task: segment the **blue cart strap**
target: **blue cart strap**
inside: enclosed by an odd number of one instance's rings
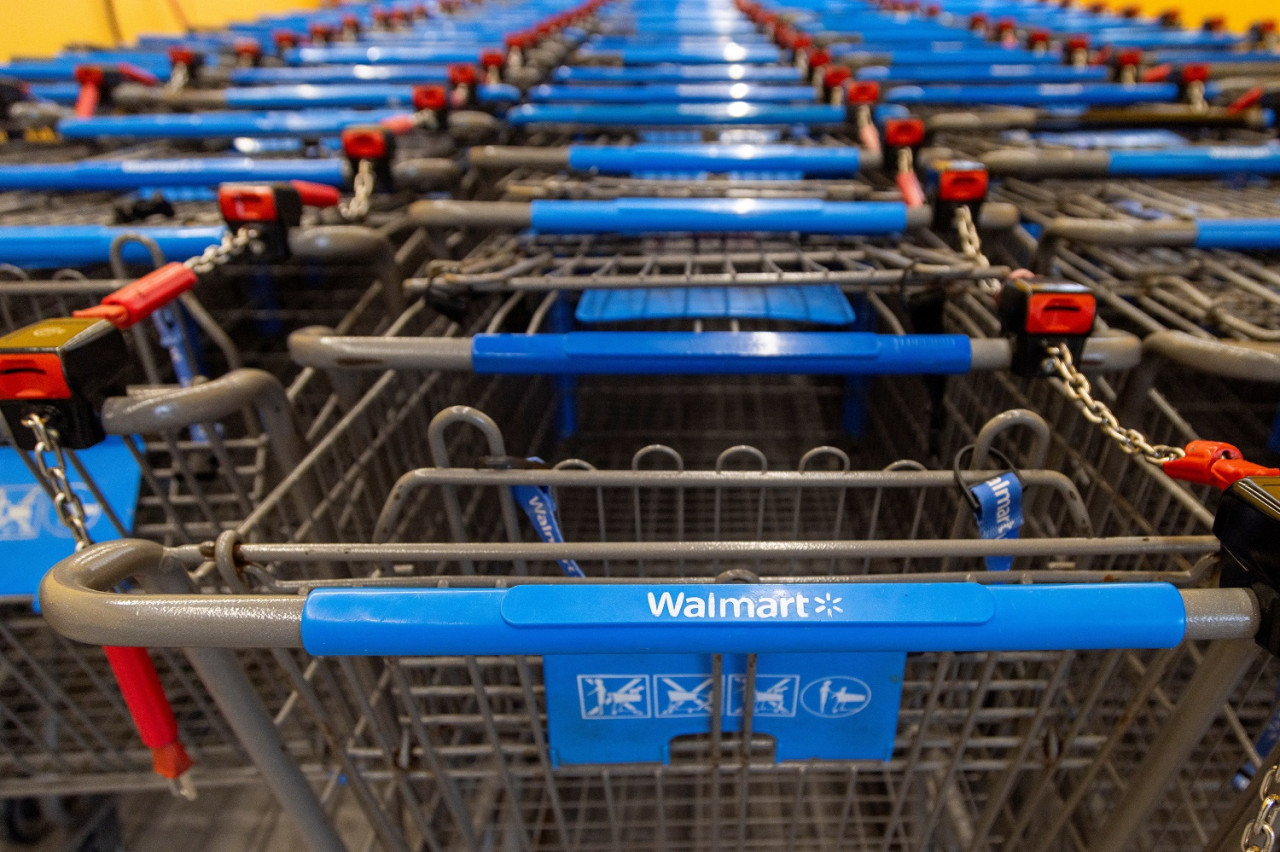
[[[513,497],[530,521],[536,533],[544,543],[561,543],[565,542],[558,519],[558,510],[549,486],[518,485],[511,488]],[[575,560],[556,560],[566,576],[575,577],[582,577],[586,576]],[[542,460],[533,456],[529,461],[541,464]]]
[[[975,517],[981,537],[985,539],[1017,539],[1023,522],[1022,505],[1022,486],[1017,474],[1009,472],[977,484],[968,489],[976,500]],[[1012,567],[1013,556],[987,556],[985,560],[988,570],[1007,571]]]

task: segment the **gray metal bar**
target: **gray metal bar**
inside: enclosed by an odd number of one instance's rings
[[[408,218],[419,226],[431,228],[447,228],[470,227],[497,228],[502,227],[522,229],[532,226],[531,206],[525,203],[442,200],[422,200],[409,206]]]
[[[505,146],[494,145],[471,148],[468,153],[468,160],[471,166],[478,169],[509,170],[520,168],[532,168],[553,170],[567,169],[569,160],[569,149],[565,147]]]
[[[1198,231],[1194,222],[1175,220],[1149,221],[1102,219],[1082,219],[1060,217],[1053,220],[1044,228],[1032,264],[1032,269],[1039,274],[1051,274],[1054,258],[1060,245],[1069,241],[1079,241],[1094,246],[1135,247],[1193,247],[1198,237]]]
[[[1154,355],[1195,370],[1227,378],[1280,384],[1280,345],[1273,343],[1202,338],[1181,331],[1169,330],[1153,333],[1143,339],[1142,348],[1145,362]]]
[[[445,188],[454,185],[461,175],[462,170],[454,160],[443,158],[417,158],[398,161],[392,164],[393,181],[396,187],[413,189],[417,191],[429,191]]]
[[[290,756],[269,713],[234,653],[225,647],[187,647],[184,652],[238,739],[248,752],[283,811],[290,816],[308,848],[320,852],[344,852],[347,848],[338,835],[325,810],[296,761]],[[190,580],[181,566],[163,561],[139,575],[147,591],[180,597],[191,592]]]
[[[39,594],[43,615],[53,629],[69,638],[90,644],[159,647],[213,647],[222,648],[301,647],[300,623],[304,599],[298,596],[264,595],[206,596],[179,593],[132,595],[108,591],[128,577],[153,575],[165,563],[166,550],[156,543],[127,539],[103,543],[79,552],[58,563],[43,580]]]
[[[1201,662],[1175,710],[1164,724],[1158,737],[1151,745],[1142,764],[1127,776],[1128,784],[1123,799],[1088,847],[1095,852],[1110,852],[1131,847],[1133,839],[1161,794],[1174,778],[1201,740],[1259,651],[1252,638],[1238,638],[1214,644]]]
[[[288,339],[289,352],[294,361],[301,366],[330,370],[434,369],[464,371],[472,370],[471,340],[467,338],[428,338],[356,337],[335,335],[328,329],[312,327],[293,332]]]
[[[1110,165],[1110,153],[1102,150],[1004,149],[983,154],[979,159],[993,176],[1034,178],[1057,177],[1079,178],[1104,177],[1108,172]]]
[[[288,237],[290,250],[297,257],[325,262],[344,261],[360,264],[372,263],[381,285],[388,315],[393,317],[398,316],[405,308],[403,289],[403,275],[397,263],[395,249],[386,237],[371,229],[359,226],[340,225],[291,230]]]

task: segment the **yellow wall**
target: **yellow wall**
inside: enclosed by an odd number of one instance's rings
[[[112,41],[105,0],[0,0],[0,60],[16,56],[38,56],[52,54],[69,42],[90,42],[110,45]],[[251,19],[261,14],[318,6],[320,0],[113,0],[123,35],[127,41],[140,33],[182,32],[177,10],[184,14],[192,26],[215,26],[229,21]]]
[[[0,0],[0,61],[16,55],[35,56],[52,54],[67,43],[77,41],[111,44],[111,37],[105,0]],[[316,7],[321,0],[113,0],[126,41],[141,33],[182,31],[174,7],[179,8],[193,26],[215,26],[229,21],[249,19],[263,13]],[[1276,8],[1263,0],[1247,0],[1242,3],[1225,4],[1220,0],[1137,0],[1146,12],[1154,14],[1176,6],[1182,10],[1185,23],[1195,25],[1209,14],[1224,14],[1232,28],[1242,29],[1258,19],[1277,15]],[[1112,0],[1111,6],[1118,8],[1127,4],[1122,0]]]
[[[1134,0],[1146,13],[1154,15],[1175,8],[1181,11],[1184,26],[1197,26],[1208,16],[1223,15],[1231,29],[1242,31],[1261,19],[1280,17],[1280,10],[1274,4],[1260,0],[1245,0],[1235,3],[1228,3],[1221,0]],[[1129,4],[1120,0],[1110,0],[1109,7],[1117,9]]]

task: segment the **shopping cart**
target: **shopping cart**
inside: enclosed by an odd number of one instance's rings
[[[846,848],[982,847],[1026,840],[1051,848],[1116,848],[1141,830],[1154,848],[1185,848],[1231,827],[1232,779],[1256,754],[1239,726],[1258,727],[1270,714],[1275,666],[1253,647],[1258,611],[1249,589],[1210,589],[1219,543],[1212,535],[1091,537],[1071,480],[1051,471],[1022,469],[1022,481],[1044,498],[1027,523],[1053,532],[1000,544],[948,536],[945,521],[967,511],[954,473],[899,465],[887,470],[849,470],[847,457],[827,447],[806,455],[798,472],[770,468],[746,447],[729,451],[715,470],[683,469],[672,449],[651,448],[616,470],[571,460],[552,468],[513,460],[492,422],[473,409],[449,409],[430,428],[437,464],[403,476],[367,544],[301,546],[243,542],[229,535],[208,546],[170,550],[137,541],[103,545],[63,562],[44,586],[43,603],[50,622],[79,638],[182,646],[245,731],[253,726],[258,765],[314,849],[373,841],[390,848],[473,846],[483,841],[537,848],[643,846],[694,848],[751,842]],[[294,715],[314,712],[332,747],[327,783],[317,798],[269,733],[268,720],[219,648],[271,646],[298,694]],[[553,496],[560,543],[501,543],[514,494]],[[438,447],[455,423],[479,428],[487,455],[481,471]],[[360,835],[341,838],[322,814],[348,792],[366,812]],[[454,544],[425,543],[420,518],[453,518]],[[354,579],[292,583],[272,577],[328,565]],[[191,593],[187,572],[225,582],[251,595]],[[148,590],[140,596],[103,595],[112,583],[139,576]],[[1016,553],[1019,571],[987,571],[980,557]],[[560,580],[569,563],[591,580]],[[128,606],[129,629],[113,614]]]

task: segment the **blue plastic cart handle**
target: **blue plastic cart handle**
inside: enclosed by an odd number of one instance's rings
[[[561,124],[603,127],[638,127],[745,125],[843,125],[847,119],[844,106],[820,104],[754,104],[744,101],[725,104],[653,104],[621,105],[599,104],[524,104],[506,113],[507,122],[513,125]]]
[[[195,114],[169,114],[126,116],[106,116],[81,119],[65,119],[58,124],[58,131],[65,138],[201,139],[246,136],[305,136],[336,135],[346,127],[357,124],[375,124],[385,119],[406,114],[404,110],[342,110],[328,111],[316,110],[295,112],[207,112]]]
[[[710,171],[715,172],[738,171],[776,171],[797,172],[814,176],[849,176],[859,172],[860,150],[854,147],[741,144],[735,145],[673,144],[650,143],[627,146],[570,146],[568,154],[569,168],[581,171],[593,170],[610,174],[629,174],[639,171]]]
[[[959,84],[1050,83],[1101,82],[1109,79],[1110,69],[1104,66],[1092,66],[1078,67],[1063,65],[1000,64],[984,66],[973,65],[945,66],[870,66],[859,69],[855,74],[856,79],[896,84],[918,84],[941,83]]]
[[[1196,220],[1197,234],[1195,246],[1201,248],[1249,250],[1271,250],[1280,249],[1280,218],[1272,219],[1246,219]]]
[[[1097,42],[1115,47],[1128,47],[1146,49],[1171,48],[1183,47],[1188,48],[1228,48],[1244,43],[1241,36],[1229,33],[1213,33],[1201,31],[1169,29],[1100,29],[1091,35]]]
[[[668,64],[648,66],[561,66],[554,73],[554,80],[561,83],[666,83],[699,82],[798,83],[802,80],[799,70],[789,66],[718,64],[690,66]]]
[[[532,228],[543,233],[579,234],[596,233],[705,232],[790,232],[824,234],[888,235],[903,232],[907,227],[907,205],[896,202],[831,202],[815,199],[749,199],[715,198],[674,199],[654,198],[623,198],[609,201],[537,200],[530,203]]]
[[[477,374],[650,375],[884,375],[959,374],[968,373],[972,362],[971,340],[964,335],[883,335],[867,332],[580,332],[561,334],[480,334],[472,341],[472,368]]]
[[[815,98],[814,88],[806,85],[764,85],[745,83],[714,82],[710,83],[652,84],[634,85],[543,85],[535,87],[529,92],[529,101],[537,103],[633,103],[642,104],[670,102],[681,103],[719,103],[733,101],[747,101],[755,103],[796,103],[813,102]]]
[[[1118,150],[1110,153],[1109,176],[1150,176],[1217,175],[1243,173],[1272,175],[1280,173],[1280,145],[1260,145],[1256,146],[1189,146],[1185,148],[1154,150]]]
[[[79,84],[72,82],[54,82],[50,83],[34,83],[29,85],[29,92],[35,98],[54,102],[63,105],[72,105],[76,103],[81,90]]]
[[[398,64],[473,63],[478,61],[481,52],[487,49],[501,49],[500,39],[497,43],[485,44],[476,43],[457,45],[448,44],[425,46],[345,46],[300,48],[288,52],[285,58],[287,63],[293,65],[334,64]]]
[[[226,107],[233,109],[270,110],[319,108],[342,109],[400,107],[411,108],[413,100],[413,87],[408,85],[374,84],[295,85],[278,85],[228,88],[223,91]]]
[[[326,66],[238,68],[230,72],[231,83],[238,86],[297,84],[328,85],[347,83],[404,83],[409,84],[446,83],[448,79],[447,65],[392,65],[382,66],[360,65],[324,65]]]
[[[781,55],[779,49],[771,45],[749,45],[729,44],[722,46],[700,48],[636,47],[613,51],[592,51],[584,48],[580,55],[587,57],[600,55],[615,56],[625,65],[642,65],[672,63],[696,64],[749,63],[761,64],[778,62]]]
[[[27,268],[58,268],[105,262],[109,259],[111,243],[121,234],[139,234],[154,240],[169,259],[181,260],[198,255],[209,246],[219,243],[226,232],[223,226],[201,227],[136,227],[85,225],[66,225],[62,226],[0,226],[0,262]],[[124,247],[123,257],[130,262],[151,263],[150,255],[145,247],[135,242],[131,242]]]
[[[1170,83],[1146,83],[1126,84],[1098,83],[1090,84],[1069,83],[1065,84],[981,86],[943,85],[935,86],[902,86],[889,89],[884,96],[887,101],[904,104],[997,104],[1017,106],[1117,106],[1174,101],[1178,95],[1178,86]]]
[[[1023,585],[982,585],[967,583],[688,585],[523,585],[508,589],[316,589],[307,595],[301,621],[302,642],[308,653],[325,656],[378,656],[626,653],[815,653],[869,651],[1011,651],[1175,647],[1185,635],[1186,609],[1178,590],[1169,584]]]
[[[886,51],[879,51],[867,45],[857,44],[831,47],[830,53],[837,58],[856,57],[861,54],[878,63],[885,62],[894,65],[944,65],[948,66],[1006,64],[1062,64],[1061,54],[1049,53],[1042,54],[1018,48],[972,48],[961,46],[951,50],[898,49]]]
[[[341,159],[256,159],[245,157],[207,157],[199,158],[155,160],[92,160],[63,164],[0,165],[0,190],[59,190],[74,191],[125,190],[146,187],[213,187],[224,182],[301,180],[341,187],[347,183],[345,165]]]

